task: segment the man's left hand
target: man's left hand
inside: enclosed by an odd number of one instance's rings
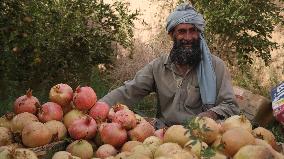
[[[218,116],[215,112],[208,110],[208,111],[200,113],[199,115],[198,113],[198,117],[208,117],[214,120],[218,120]]]

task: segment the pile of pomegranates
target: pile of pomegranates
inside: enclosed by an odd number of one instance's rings
[[[30,149],[66,139],[71,139],[69,144],[64,151],[59,151],[54,154],[52,159],[99,159],[197,159],[203,159],[207,158],[216,159],[224,159],[229,158],[238,159],[251,158],[249,159],[268,158],[273,158],[280,159],[284,157],[279,151],[279,147],[276,142],[275,136],[268,130],[262,127],[253,128],[249,120],[243,115],[235,115],[219,123],[207,117],[198,117],[193,119],[186,125],[173,125],[167,128],[155,130],[154,126],[142,117],[134,112],[125,105],[119,104],[111,106],[102,101],[97,101],[97,96],[95,91],[89,86],[78,86],[74,91],[69,85],[60,83],[54,86],[50,89],[49,96],[49,101],[45,102],[41,105],[39,100],[33,95],[31,90],[28,90],[25,95],[21,96],[14,101],[13,112],[5,115],[0,118],[0,158],[8,159],[13,158],[38,158],[36,154]]]

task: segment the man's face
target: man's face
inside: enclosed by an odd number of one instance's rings
[[[199,33],[198,31],[193,25],[189,24],[178,24],[170,34],[174,42],[173,47],[170,54],[171,61],[177,64],[182,64],[180,65],[188,64],[189,66],[193,66],[199,63],[201,59],[200,42]]]

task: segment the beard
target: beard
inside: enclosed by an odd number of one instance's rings
[[[201,55],[200,42],[200,38],[189,41],[187,40],[178,40],[175,38],[174,37],[174,42],[172,50],[170,52],[170,58],[171,62],[176,63],[174,64],[185,65],[194,66],[198,64],[201,60]],[[186,47],[186,45],[191,45],[191,47]]]

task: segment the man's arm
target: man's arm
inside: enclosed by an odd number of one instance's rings
[[[146,96],[154,90],[154,86],[153,67],[153,60],[152,62],[148,64],[143,68],[137,72],[135,76],[132,80],[124,82],[124,85],[120,87],[113,90],[103,97],[100,101],[103,101],[112,106],[118,103],[124,104],[128,106],[130,106],[142,99],[142,98]]]
[[[239,108],[237,105],[234,94],[233,89],[231,82],[231,78],[229,72],[224,63],[224,62],[219,59],[218,58],[215,68],[215,70],[217,82],[217,93],[216,106],[210,109],[209,111],[215,112],[217,114],[218,118],[227,118],[233,115],[239,114]]]

